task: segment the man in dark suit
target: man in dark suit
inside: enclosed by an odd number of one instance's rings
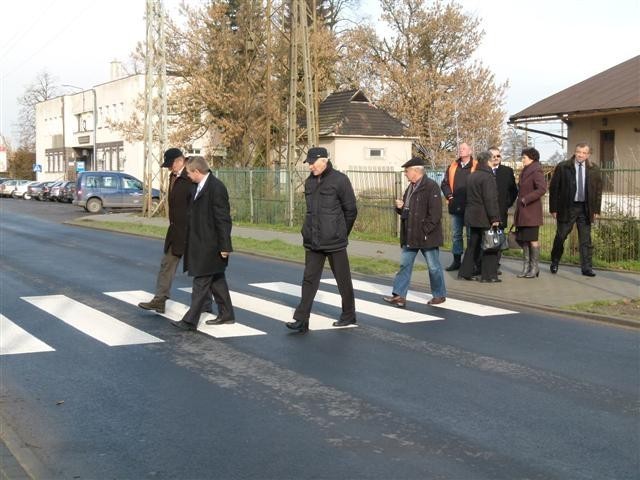
[[[508,220],[508,209],[512,206],[516,199],[518,194],[518,190],[513,169],[501,164],[501,155],[500,150],[496,147],[491,147],[489,151],[492,155],[491,165],[493,173],[495,177],[498,194],[498,200],[500,216],[500,221],[503,228],[507,228]],[[498,251],[498,274],[502,274],[499,269],[501,256],[502,251]]]
[[[593,246],[591,240],[591,226],[601,211],[602,186],[602,177],[599,167],[590,161],[591,151],[590,145],[586,143],[577,143],[574,154],[570,159],[558,164],[554,170],[549,187],[549,210],[552,216],[556,219],[557,225],[551,256],[550,270],[553,275],[557,273],[560,260],[564,251],[564,242],[575,224],[577,226],[582,275],[589,277],[596,277],[592,267],[592,256]]]
[[[192,184],[184,167],[186,160],[181,150],[177,148],[170,148],[164,154],[164,162],[161,167],[171,169],[169,185],[168,198],[169,226],[165,237],[164,252],[157,278],[154,298],[147,302],[142,302],[137,305],[146,310],[154,310],[159,313],[164,313],[166,300],[170,297],[170,291],[177,267],[184,253],[187,225],[187,212],[192,192]],[[205,310],[211,311],[211,298],[204,306]]]
[[[225,272],[232,247],[231,238],[231,230],[232,226],[228,193],[224,184],[214,176],[204,158],[197,156],[190,157],[186,164],[187,174],[193,183],[197,184],[189,212],[184,268],[188,275],[194,277],[190,308],[179,322],[173,324],[183,330],[196,330],[199,322],[200,315],[208,297],[212,294],[218,308],[217,318],[205,321],[209,325],[216,325],[226,323],[234,323],[235,317],[228,287],[225,276]]]

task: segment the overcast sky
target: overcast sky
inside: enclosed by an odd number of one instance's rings
[[[478,50],[478,58],[493,70],[499,82],[508,80],[510,85],[507,95],[506,110],[511,115],[548,96],[630,58],[640,54],[640,36],[637,25],[640,18],[640,0],[459,0],[463,8],[481,19],[485,37]],[[138,42],[145,37],[145,0],[19,0],[3,2],[1,9],[0,46],[1,133],[16,143],[17,100],[40,72],[46,71],[53,75],[58,84],[70,84],[86,89],[109,80],[110,62],[114,59],[126,61]],[[549,138],[539,137],[534,140],[545,158],[560,146]],[[375,0],[363,0],[363,10],[377,18]],[[165,8],[174,16],[179,2],[175,0],[165,0]]]

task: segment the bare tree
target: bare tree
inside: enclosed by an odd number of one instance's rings
[[[21,107],[18,117],[19,148],[31,152],[35,152],[36,131],[35,110],[36,104],[58,96],[59,88],[56,84],[53,76],[46,71],[42,71],[37,76],[33,83],[27,87],[23,95],[18,98],[18,102]]]

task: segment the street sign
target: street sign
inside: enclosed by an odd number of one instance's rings
[[[85,161],[77,161],[76,164],[76,172],[79,173],[84,172],[85,170]]]
[[[38,173],[42,172],[42,165],[40,164],[33,164],[32,166],[33,172],[37,172]]]

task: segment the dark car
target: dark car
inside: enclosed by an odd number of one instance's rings
[[[66,182],[67,181],[57,181],[51,185],[49,190],[48,199],[51,201],[60,201],[60,191],[63,186]]]
[[[69,203],[73,202],[76,190],[76,186],[75,182],[70,181],[66,183],[60,188],[60,192],[58,197],[61,202]]]
[[[27,194],[30,198],[35,199],[41,201],[47,198],[48,196],[49,187],[56,182],[52,181],[46,181],[44,182],[39,182],[32,184],[27,187]]]
[[[136,178],[123,172],[103,171],[86,171],[79,174],[76,186],[77,190],[73,203],[92,213],[99,213],[103,208],[143,208],[143,183]],[[152,189],[152,201],[155,205],[159,200],[160,192],[156,189]]]

